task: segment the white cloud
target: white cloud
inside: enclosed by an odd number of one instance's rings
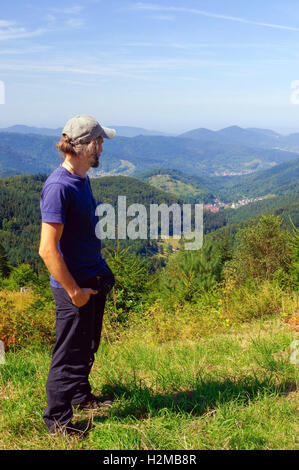
[[[188,78],[185,70],[189,70],[189,77],[193,78],[198,76],[199,71],[204,68],[228,68],[231,70],[235,67],[238,71],[240,67],[240,61],[225,61],[210,59],[189,59],[185,58],[175,59],[151,59],[116,61],[109,63],[101,64],[100,61],[96,64],[85,62],[78,57],[75,62],[70,61],[67,63],[62,59],[44,63],[33,61],[29,62],[19,61],[0,62],[0,71],[6,71],[15,72],[20,71],[27,74],[46,74],[48,77],[50,73],[60,74],[62,79],[66,76],[79,76],[107,78],[127,78],[141,80],[155,79],[159,80],[165,78],[167,74],[175,72],[177,77],[184,76],[184,80]],[[265,61],[260,63],[264,65]],[[244,63],[244,66],[249,64]]]
[[[15,39],[25,38],[37,36],[41,34],[46,30],[42,28],[41,28],[31,31],[30,31],[23,27],[18,27],[15,22],[0,20],[0,41]]]
[[[220,14],[218,14],[198,9],[182,7],[168,6],[163,6],[154,4],[139,2],[130,7],[136,10],[145,11],[175,12],[186,13],[194,14],[217,19],[220,19],[238,22],[248,24],[278,29],[295,31],[299,31],[299,27],[295,27],[286,25],[275,24],[257,21],[247,20],[249,19]]]
[[[243,43],[241,42],[233,43],[180,43],[146,42],[131,41],[123,44],[121,44],[125,47],[140,47],[163,48],[170,48],[186,50],[195,50],[199,49],[201,50],[205,49],[232,48],[259,48],[257,49],[266,48],[274,48],[276,49],[284,47],[282,44],[260,43]]]
[[[0,55],[22,55],[36,53],[48,51],[52,47],[50,46],[44,45],[46,46],[33,46],[24,48],[14,49],[0,49]]]
[[[50,24],[55,22],[59,24],[63,23],[65,27],[72,28],[78,28],[82,27],[85,23],[85,19],[79,16],[85,8],[85,7],[81,5],[74,5],[69,7],[63,8],[49,8],[47,16],[46,14],[46,19]]]

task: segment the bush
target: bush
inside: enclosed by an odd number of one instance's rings
[[[243,285],[237,285],[235,281],[231,279],[223,283],[221,299],[219,306],[221,309],[221,314],[226,321],[230,324],[238,322],[243,322],[272,315],[280,315],[285,318],[292,315],[298,307],[298,296],[295,292],[291,294],[285,292],[277,283],[266,280],[262,282],[257,282],[257,280],[251,279],[246,280]]]
[[[8,290],[19,290],[23,286],[30,286],[32,287],[38,284],[39,280],[37,275],[34,271],[29,264],[21,264],[16,267],[12,267],[9,277],[5,279],[5,278],[0,280],[0,285],[1,289]]]
[[[34,343],[51,344],[55,341],[55,307],[53,302],[46,302],[31,289],[25,293],[6,291],[0,291],[0,338],[4,343],[6,348],[30,345]]]
[[[184,304],[187,302],[195,302],[198,297],[205,291],[210,289],[220,281],[222,268],[222,258],[218,246],[209,241],[204,243],[202,248],[196,251],[180,250],[178,253],[172,254],[165,268],[160,272],[159,283],[159,294],[165,307],[170,307],[176,304]]]
[[[296,292],[288,293],[271,281],[265,281],[260,284],[252,280],[246,281],[244,285],[238,286],[234,280],[230,279],[205,291],[193,302],[186,303],[182,306],[178,302],[169,307],[158,299],[149,307],[145,310],[142,318],[135,318],[135,322],[131,324],[133,333],[140,337],[147,334],[156,342],[161,342],[177,340],[194,340],[218,332],[227,332],[233,327],[237,328],[240,324],[257,319],[263,319],[277,316],[288,323],[290,319],[294,319],[299,307],[299,298]]]
[[[291,245],[290,234],[281,228],[281,218],[273,215],[264,215],[259,218],[249,227],[241,229],[237,232],[233,256],[232,260],[227,262],[224,271],[226,279],[232,278],[241,284],[247,280],[252,279],[260,281],[273,279],[276,271],[280,269],[287,273],[292,263],[292,249]]]
[[[7,256],[4,249],[2,245],[0,243],[0,276],[5,277],[7,277],[8,276],[10,272],[10,268]]]
[[[115,276],[115,285],[112,290],[107,303],[107,308],[110,313],[116,322],[128,322],[131,311],[136,311],[143,308],[143,302],[146,301],[148,294],[150,279],[149,265],[146,259],[129,252],[130,246],[120,251],[118,244],[116,250],[111,250],[106,258],[108,264]]]

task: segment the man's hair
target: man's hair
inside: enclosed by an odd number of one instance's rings
[[[78,155],[86,152],[87,151],[94,151],[94,145],[95,141],[92,141],[88,143],[84,144],[72,144],[70,138],[65,134],[63,134],[60,140],[56,145],[57,149],[65,156],[67,154],[73,156],[78,156]]]

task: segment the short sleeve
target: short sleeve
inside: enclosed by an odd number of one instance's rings
[[[61,223],[65,224],[69,200],[66,188],[63,184],[57,183],[52,183],[47,185],[43,188],[40,201],[40,205],[42,220],[42,222],[46,222]]]

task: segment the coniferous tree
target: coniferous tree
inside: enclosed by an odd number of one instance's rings
[[[5,278],[9,276],[10,270],[10,269],[7,257],[4,249],[2,245],[0,243],[0,275]]]

